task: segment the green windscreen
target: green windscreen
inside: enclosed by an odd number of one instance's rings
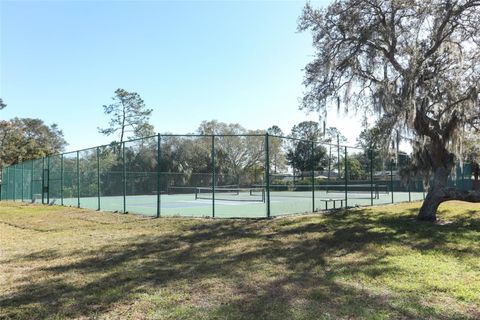
[[[8,167],[8,169],[6,173],[7,180],[6,187],[7,196],[5,197],[9,200],[15,200],[15,172],[16,170],[14,166],[10,166],[12,167]]]
[[[32,175],[31,189],[32,195],[32,199],[35,199],[35,201],[41,201],[42,199],[43,176],[44,168],[45,168],[44,163],[44,158],[39,158],[41,159],[37,159],[33,160]]]
[[[58,204],[62,204],[62,155],[53,155],[49,157],[47,161],[49,170],[48,171],[48,176],[49,180],[48,185],[49,197],[49,201]]]
[[[32,197],[31,195],[32,185],[32,168],[33,162],[34,161],[30,160],[23,163],[23,201],[31,201]]]
[[[6,185],[8,181],[8,178],[6,173],[8,169],[3,167],[0,173],[1,174],[0,178],[1,180],[0,191],[0,200],[7,200],[6,193],[7,188]]]
[[[22,175],[23,174],[22,167],[22,163],[15,165],[14,169],[15,185],[15,194],[14,199],[17,201],[22,201],[22,190],[23,186],[22,184],[23,180]]]

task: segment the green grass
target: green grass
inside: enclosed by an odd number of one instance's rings
[[[30,205],[2,202],[0,206],[0,319],[77,318],[120,319],[416,319],[480,319],[480,205],[453,202],[441,205],[438,224],[420,223],[414,220],[419,204],[403,204],[269,220],[224,220],[169,218],[155,219],[139,216],[97,212],[63,207]]]

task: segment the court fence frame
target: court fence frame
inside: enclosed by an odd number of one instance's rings
[[[310,212],[315,212],[325,205],[331,200],[341,200],[341,206],[347,208],[354,192],[362,193],[371,202],[364,205],[375,205],[381,191],[391,196],[389,203],[395,203],[395,192],[408,193],[408,201],[412,201],[412,192],[421,192],[425,198],[425,190],[421,181],[401,181],[399,172],[402,168],[398,159],[388,159],[377,150],[334,144],[261,133],[256,134],[187,134],[157,134],[153,136],[108,144],[86,149],[52,155],[19,163],[3,168],[0,189],[0,200],[27,201],[41,200],[41,204],[56,204],[82,207],[81,198],[97,198],[96,206],[89,209],[102,210],[102,198],[112,196],[123,198],[115,211],[126,213],[136,211],[127,209],[127,197],[138,195],[156,196],[156,217],[162,217],[162,197],[172,191],[194,193],[196,201],[199,192],[207,190],[208,197],[202,199],[211,201],[210,217],[216,218],[216,201],[226,200],[218,197],[223,191],[230,195],[245,194],[256,195],[264,204],[265,213],[255,218],[272,218],[272,194],[281,191],[311,193],[311,203]],[[177,165],[176,170],[163,168],[167,161],[162,158],[167,151],[174,156],[175,144],[189,142],[189,148],[201,148],[194,152],[202,155],[204,172],[180,171],[185,165]],[[277,157],[286,155],[278,150],[286,150],[285,143],[304,151],[303,167],[311,169],[299,172],[296,168],[284,169],[283,175],[277,172]],[[219,166],[219,162],[228,162],[228,153],[236,148],[252,149],[256,159],[253,164],[244,164],[243,177],[238,174],[238,164]],[[451,184],[468,190],[471,183],[463,163],[451,177]],[[318,199],[314,193],[329,189],[338,194],[336,199]],[[147,172],[138,168],[147,157],[149,161]],[[168,165],[179,159],[172,156]],[[190,166],[202,160],[190,160]],[[231,182],[229,191],[223,186]],[[363,161],[352,160],[354,155]],[[322,170],[318,169],[322,161],[324,162]],[[407,158],[403,166],[409,165]],[[361,166],[361,174],[356,173]],[[165,176],[169,180],[164,183]],[[167,140],[167,146],[162,145]],[[243,147],[237,147],[241,142]],[[308,211],[304,209],[297,213]]]

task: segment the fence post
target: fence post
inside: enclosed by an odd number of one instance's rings
[[[101,209],[101,200],[100,181],[100,150],[98,146],[96,149],[97,167],[97,210],[100,211]]]
[[[80,208],[80,179],[79,162],[79,151],[77,151],[76,153],[77,155],[76,160],[76,164],[77,186],[77,207]]]
[[[6,200],[9,200],[9,197],[8,197],[10,190],[10,183],[11,179],[10,174],[10,169],[12,168],[8,167],[7,168],[6,174],[7,176],[7,182],[6,187],[7,187],[5,191],[6,193]]]
[[[390,176],[391,192],[391,202],[393,205],[394,201],[394,195],[393,178],[393,167],[394,163],[392,159],[391,161],[390,170]]]
[[[315,158],[314,154],[315,150],[314,146],[314,142],[312,140],[311,145],[311,165],[312,169],[311,173],[312,185],[312,212],[315,212],[315,170],[314,172],[315,164]]]
[[[44,197],[45,178],[45,157],[42,157],[42,173],[41,175],[42,179],[41,188],[42,204],[45,204]]]
[[[161,213],[161,202],[160,204],[161,198],[160,192],[161,184],[160,180],[161,176],[161,172],[160,174],[161,168],[160,166],[161,162],[161,153],[160,149],[161,145],[161,137],[159,133],[157,135],[157,215],[156,213],[157,218],[159,218]]]
[[[9,181],[8,172],[8,167],[4,167],[2,170],[2,192],[3,194],[1,199],[5,201],[8,200],[8,185]]]
[[[24,199],[24,164],[22,161],[21,176],[21,200],[23,203]]]
[[[370,174],[370,178],[371,196],[371,206],[375,205],[374,204],[374,199],[373,174],[373,149],[371,149],[369,150]],[[375,191],[375,197],[377,193]]]
[[[15,182],[15,168],[14,166],[10,168],[10,170],[12,174],[10,174],[10,178],[12,193],[12,200],[15,201],[15,195],[16,191]],[[13,179],[12,177],[13,174]]]
[[[329,150],[328,167],[328,179],[327,177],[328,184],[330,184],[331,172],[331,162],[332,158],[331,153],[331,143],[329,143]]]
[[[62,207],[64,204],[63,194],[64,184],[64,156],[65,155],[61,154],[61,186],[60,188],[61,202]]]
[[[47,183],[46,182],[47,200],[47,204],[51,203],[50,202],[50,170],[51,160],[51,156],[48,156],[47,161],[46,179]]]
[[[411,202],[411,184],[410,177],[409,177],[408,183],[407,187],[408,185],[408,198],[409,200],[407,201]]]
[[[408,180],[408,194],[409,202],[411,202],[411,177],[409,173]],[[409,168],[410,166],[410,161],[411,161],[409,157],[407,160],[409,164]]]
[[[34,175],[34,164],[35,160],[32,160],[31,163],[31,170],[32,174],[31,172],[30,187],[31,185],[30,190],[30,197],[33,202],[33,198],[34,192],[33,194],[33,189],[34,183],[33,185]]]
[[[265,157],[265,164],[266,194],[266,212],[267,218],[270,218],[271,214],[270,201],[270,169],[269,148],[269,136],[268,131],[265,135],[265,152],[266,150]]]
[[[13,171],[13,200],[15,203],[16,199],[16,173],[17,169],[15,164],[14,166]]]
[[[8,172],[8,167],[2,169],[2,189],[3,195],[2,200],[8,200],[8,185],[9,181]]]
[[[125,150],[125,142],[122,142],[121,146],[122,150],[122,154],[123,170],[123,212],[126,213],[126,188],[127,182],[126,173],[126,169]]]
[[[347,147],[345,146],[345,162],[344,166],[345,166],[344,170],[345,178],[345,208],[348,208],[348,156]]]
[[[9,194],[11,190],[11,176],[10,171],[11,173],[11,169],[10,165],[7,169],[7,180],[6,199],[8,200],[12,200],[10,199],[9,198]]]
[[[340,171],[341,173],[340,167],[341,169],[340,158],[340,147],[339,140],[339,136],[337,133],[337,160],[338,158],[337,163],[338,177],[340,177]]]
[[[216,175],[215,168],[215,136],[216,135],[212,134],[211,148],[212,169],[212,217],[215,218],[215,192],[216,178],[215,173]]]

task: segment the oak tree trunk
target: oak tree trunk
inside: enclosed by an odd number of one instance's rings
[[[427,195],[421,207],[417,218],[418,220],[435,222],[437,218],[436,213],[438,208],[441,203],[452,200],[456,200],[470,202],[480,202],[480,190],[462,190],[452,187],[448,187],[448,178],[455,165],[454,156],[445,147],[445,143],[440,139],[434,139],[428,149],[429,159],[433,172],[433,178],[430,184]]]
[[[447,186],[448,177],[448,173],[450,170],[446,171],[445,168],[437,169],[437,170],[434,174],[433,180],[429,189],[426,197],[420,209],[418,216],[417,215],[418,220],[436,222],[436,213],[438,208],[441,203],[452,200],[456,200],[469,202],[480,203],[480,190],[461,190],[457,188]]]
[[[436,168],[433,177],[433,181],[430,182],[430,184],[427,195],[423,203],[418,216],[418,220],[427,221],[436,221],[436,213],[439,206],[444,200],[445,196],[444,191],[446,188],[448,180],[448,170],[451,168],[447,168]]]

